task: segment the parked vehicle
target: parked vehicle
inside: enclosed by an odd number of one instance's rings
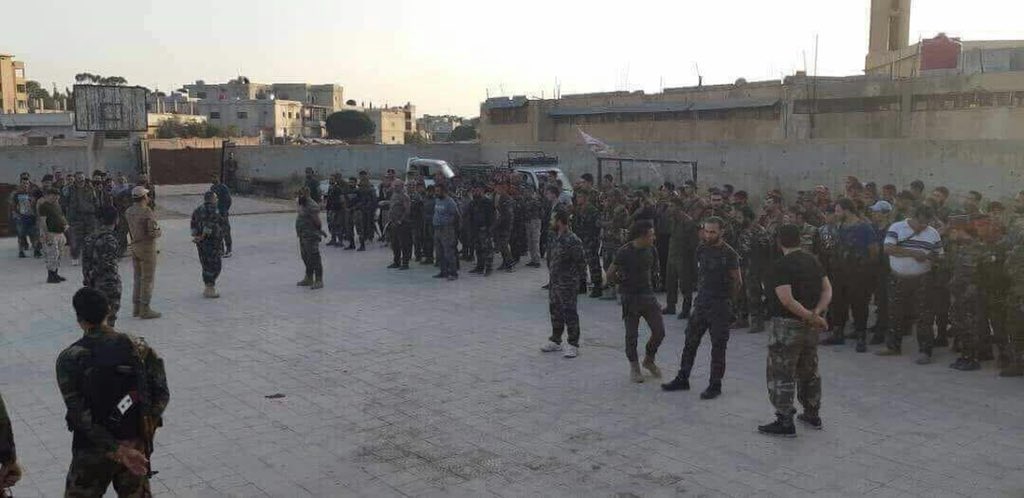
[[[539,151],[510,151],[507,155],[507,166],[511,169],[524,175],[528,188],[539,189],[548,183],[557,179],[563,182],[563,191],[572,194],[573,190],[572,183],[559,166],[559,160],[557,156],[549,156]]]
[[[454,177],[455,173],[451,166],[444,160],[412,157],[407,160],[406,177],[408,182],[410,173],[414,172],[423,179],[426,186],[430,186],[434,184],[435,180],[435,175],[440,174],[449,179]]]

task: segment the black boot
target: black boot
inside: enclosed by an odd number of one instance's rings
[[[833,345],[841,345],[845,344],[845,339],[843,335],[842,329],[836,328],[829,337],[821,341],[820,344],[824,346]]]
[[[57,273],[52,271],[48,271],[48,277],[46,283],[60,283],[61,281],[57,278],[56,274]]]
[[[599,285],[595,285],[595,286],[592,290],[589,295],[590,298],[599,298],[603,296],[603,291],[601,286]]]
[[[721,383],[711,382],[707,389],[701,393],[700,398],[703,400],[709,400],[717,398],[721,395]]]
[[[469,271],[468,273],[473,274],[482,274],[484,270],[483,266],[478,266]]]
[[[393,262],[392,264],[387,266],[388,269],[396,269],[400,268],[401,265],[397,262]]]
[[[855,338],[857,339],[856,348],[856,352],[863,353],[867,351],[867,331],[865,330],[855,332]]]
[[[664,315],[668,315],[675,314],[676,312],[676,306],[673,304],[667,304],[664,309],[663,307],[662,314]]]
[[[691,313],[692,305],[692,296],[688,294],[683,298],[681,309],[678,318],[680,319],[689,319]]]
[[[690,390],[690,385],[687,377],[683,377],[682,375],[677,375],[673,380],[660,386],[665,391],[686,391]]]
[[[25,258],[27,257],[24,251],[23,250],[19,250],[18,253],[18,257],[21,258]]]
[[[809,414],[805,412],[797,416],[797,419],[803,423],[817,430],[821,430],[823,426],[821,419],[818,415],[814,414]]]
[[[365,242],[361,242],[359,247],[357,250],[357,252],[361,252],[366,250],[365,247]]]
[[[781,415],[777,415],[777,420],[769,424],[758,426],[757,430],[759,433],[779,437],[796,437],[796,433],[795,426],[792,419]]]
[[[54,272],[54,274],[59,281],[62,282],[66,281],[66,279],[64,277],[60,276],[58,272]]]

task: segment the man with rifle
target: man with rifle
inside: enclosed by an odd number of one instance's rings
[[[119,497],[150,497],[149,478],[152,474],[149,457],[152,453],[155,430],[162,425],[161,417],[170,398],[162,359],[143,339],[116,331],[106,324],[109,306],[105,295],[91,288],[82,288],[74,295],[73,301],[78,323],[84,332],[83,337],[63,351],[57,359],[56,370],[58,385],[67,408],[66,423],[73,434],[72,459],[66,482],[66,496],[103,496],[112,482]]]

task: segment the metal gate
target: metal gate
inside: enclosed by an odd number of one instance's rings
[[[209,183],[213,175],[220,173],[222,154],[222,148],[187,148],[183,149],[149,149],[149,164],[151,179],[153,183],[161,185],[193,184]]]

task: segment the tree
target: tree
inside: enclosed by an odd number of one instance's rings
[[[328,116],[326,122],[326,126],[329,138],[336,139],[348,140],[366,137],[373,134],[377,127],[367,114],[359,111],[349,110],[334,113]]]
[[[100,85],[111,85],[122,86],[128,83],[124,77],[116,76],[105,77],[101,75],[84,72],[75,75],[75,81],[78,83]]]
[[[239,136],[239,131],[237,127],[233,125],[223,128],[217,126],[208,122],[200,121],[195,121],[183,122],[179,116],[174,116],[160,122],[157,128],[156,133],[157,138],[211,138],[218,137],[229,138]]]
[[[466,125],[460,125],[454,129],[450,135],[449,140],[451,142],[471,141],[477,139],[477,133],[474,127]]]
[[[355,100],[350,99],[345,102],[345,104],[349,106],[355,107],[357,104]]]
[[[430,142],[420,133],[406,132],[405,135],[404,143],[412,145],[424,145]]]
[[[42,109],[55,109],[55,98],[44,88],[36,81],[31,80],[26,82],[27,93],[28,93],[30,99],[35,100],[42,100]]]

